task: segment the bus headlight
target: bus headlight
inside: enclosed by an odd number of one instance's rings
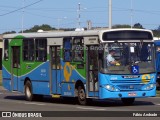
[[[145,85],[142,89],[143,90],[151,90],[157,85],[155,84],[149,84]]]
[[[110,91],[119,91],[119,89],[118,89],[112,85],[106,85],[105,88]]]

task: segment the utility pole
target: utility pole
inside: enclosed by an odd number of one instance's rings
[[[76,27],[75,31],[84,31],[84,28],[81,28],[81,9],[82,11],[81,5],[82,4],[78,3],[77,16],[77,29]],[[88,8],[84,8],[82,9],[86,9]]]
[[[112,29],[112,0],[109,0],[109,29]]]
[[[131,0],[131,29],[133,25],[133,1]]]
[[[22,26],[22,34],[24,30],[24,8],[25,0],[23,0],[22,8],[23,6],[22,13],[22,22],[21,20],[22,24],[21,22]]]
[[[81,25],[80,19],[81,15],[80,12],[81,8],[81,4],[79,2],[78,7],[78,26],[79,30],[81,27],[80,23]]]

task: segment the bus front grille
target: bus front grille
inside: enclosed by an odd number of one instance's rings
[[[120,89],[118,90],[125,91],[132,91],[133,89],[133,91],[137,90],[141,90],[141,88],[145,85],[141,84],[137,84],[133,85],[118,85],[116,86]]]
[[[130,84],[137,84],[135,83],[139,84],[142,83],[142,80],[112,80],[110,81],[114,84],[121,84],[125,83]]]

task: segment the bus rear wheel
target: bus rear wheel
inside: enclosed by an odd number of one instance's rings
[[[32,86],[30,81],[27,81],[25,84],[25,96],[27,101],[32,101],[33,99]]]
[[[132,105],[134,103],[135,99],[136,98],[123,98],[121,99],[124,105]]]

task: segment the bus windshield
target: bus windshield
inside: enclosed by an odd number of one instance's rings
[[[100,58],[100,70],[102,73],[115,74],[140,74],[151,73],[155,72],[155,64],[154,45],[153,43],[145,43],[141,42],[143,43],[106,43],[102,45],[104,49],[103,50],[101,53]]]

